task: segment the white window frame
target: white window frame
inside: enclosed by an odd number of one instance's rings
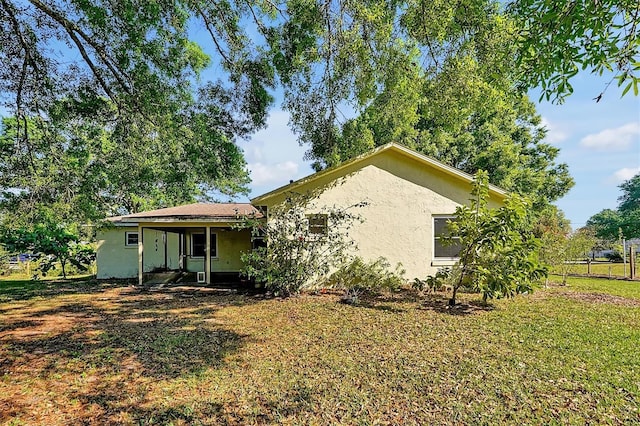
[[[456,216],[452,214],[437,214],[432,216],[432,225],[433,233],[431,241],[432,241],[432,258],[433,262],[441,262],[452,263],[458,261],[460,257],[436,257],[436,240],[438,240],[442,237],[436,235],[436,219],[448,219],[446,220],[456,219]],[[453,237],[454,239],[460,237]]]
[[[193,259],[204,259],[204,256],[197,256],[193,255],[194,251],[194,240],[193,236],[196,235],[204,235],[206,238],[206,231],[204,232],[197,232],[191,233],[190,238],[190,257]],[[218,259],[218,233],[216,232],[211,232],[211,236],[215,236],[215,256],[210,256],[211,259]],[[205,246],[205,250],[206,252],[206,248]]]
[[[138,231],[126,231],[125,234],[125,247],[131,248],[138,247],[140,239],[140,236]],[[131,234],[136,234],[139,241],[134,244],[129,243],[129,235],[133,235]]]

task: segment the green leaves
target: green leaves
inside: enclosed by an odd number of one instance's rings
[[[518,56],[518,65],[521,70],[520,81],[528,87],[541,87],[543,98],[560,103],[573,91],[569,80],[576,75],[578,68],[589,69],[594,73],[601,75],[607,71],[614,71],[619,85],[628,82],[623,91],[623,96],[633,87],[637,97],[637,65],[640,53],[640,38],[638,32],[638,25],[640,18],[640,6],[636,0],[567,1],[563,0],[512,0],[508,6],[508,10],[518,24],[519,49]],[[606,91],[606,82],[603,82],[603,91],[598,98]]]
[[[302,288],[317,284],[318,280],[324,279],[333,268],[346,263],[348,251],[354,247],[354,240],[348,236],[348,232],[355,222],[363,220],[350,209],[360,207],[362,203],[345,208],[339,207],[316,206],[317,198],[324,190],[321,188],[304,194],[289,194],[286,199],[277,205],[269,207],[269,220],[265,223],[249,220],[246,225],[252,229],[254,235],[263,238],[267,246],[258,248],[242,255],[244,264],[243,273],[258,283],[263,284],[277,295],[288,296],[297,292]],[[326,225],[324,232],[317,233],[311,225],[309,215],[323,217]]]
[[[573,184],[565,164],[556,164],[558,150],[542,141],[545,133],[532,103],[515,88],[518,71],[515,65],[516,30],[513,18],[501,12],[498,3],[482,0],[468,0],[463,2],[429,1],[409,1],[396,8],[379,1],[354,4],[350,2],[305,2],[314,5],[298,18],[294,15],[286,25],[296,23],[318,37],[313,49],[310,44],[300,53],[307,63],[287,77],[288,90],[285,105],[291,112],[293,128],[300,134],[300,142],[309,144],[307,156],[318,170],[329,167],[390,142],[400,143],[471,174],[480,169],[489,171],[492,183],[508,190],[531,196],[539,207],[564,195]],[[326,7],[332,11],[327,18],[322,14]],[[315,14],[315,20],[307,21],[309,14]]]
[[[619,186],[623,193],[618,199],[620,203],[616,210],[606,209],[592,216],[587,222],[587,226],[595,231],[597,237],[611,241],[616,241],[620,235],[628,239],[640,237],[640,173],[630,179],[624,182]]]
[[[35,225],[33,229],[19,228],[15,229],[3,228],[0,234],[0,243],[8,252],[17,254],[22,253],[36,254],[39,258],[39,269],[44,276],[51,270],[56,268],[59,262],[65,279],[66,277],[66,267],[69,262],[83,272],[87,270],[89,266],[95,259],[95,250],[91,246],[81,243],[77,235],[62,227],[54,224],[49,223],[44,225]]]
[[[546,275],[546,269],[539,263],[538,256],[539,242],[532,232],[531,213],[531,203],[521,196],[513,195],[506,199],[505,205],[497,209],[488,209],[488,173],[480,171],[476,174],[469,206],[461,206],[456,209],[456,220],[448,223],[448,235],[442,240],[451,242],[455,236],[461,246],[460,257],[454,276],[452,304],[455,304],[456,291],[463,285],[470,285],[482,294],[484,300],[491,298],[511,297],[517,294],[533,291],[532,284]]]

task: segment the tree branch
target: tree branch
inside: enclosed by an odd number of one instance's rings
[[[25,57],[28,61],[36,73],[37,74],[41,75],[38,67],[31,54],[31,51],[29,45],[26,41],[20,27],[20,24],[15,16],[11,7],[9,3],[5,0],[0,0],[4,10],[5,10],[21,46],[25,52]]]
[[[222,57],[224,62],[231,68],[232,66],[232,62],[225,53],[218,41],[213,29],[212,28],[212,24],[202,9],[198,5],[194,5],[196,10],[203,20],[206,28],[210,35],[215,45],[218,52]]]
[[[103,77],[89,56],[84,46],[77,35],[78,35],[95,51],[103,64],[108,68],[110,72],[126,92],[130,95],[132,94],[131,89],[123,77],[125,73],[118,69],[114,65],[102,46],[98,45],[90,36],[85,33],[74,23],[70,21],[60,14],[47,6],[39,0],[29,0],[29,2],[60,24],[66,31],[72,39],[80,51],[83,58],[109,97],[116,102],[111,90],[107,88],[107,85]]]

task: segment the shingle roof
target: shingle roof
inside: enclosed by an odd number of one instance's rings
[[[262,216],[258,209],[247,203],[194,203],[191,204],[161,209],[137,213],[119,217],[119,221],[133,221],[143,219],[168,219],[172,218],[179,219],[234,219],[239,217],[252,215],[258,218]]]

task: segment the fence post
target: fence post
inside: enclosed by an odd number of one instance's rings
[[[635,278],[635,259],[634,246],[632,243],[629,248],[629,256],[630,274],[630,278],[633,279]]]
[[[610,264],[609,269],[609,279],[613,278],[612,277],[612,267]]]
[[[591,275],[591,260],[589,257],[587,260],[587,275]]]

